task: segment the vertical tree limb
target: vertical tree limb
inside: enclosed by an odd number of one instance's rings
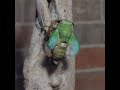
[[[71,21],[72,21],[72,0],[51,0],[50,4],[48,4],[47,0],[36,0],[36,8],[38,13],[38,17],[35,22],[36,23],[34,27],[31,39],[30,47],[29,52],[29,57],[26,58],[24,64],[24,70],[23,70],[25,81],[25,90],[74,90],[75,80],[75,57],[71,57],[70,55],[69,48],[67,50],[65,57],[65,64],[62,62],[60,62],[57,66],[53,67],[54,65],[50,63],[49,59],[47,58],[49,60],[45,60],[46,54],[44,50],[43,51],[44,36],[45,38],[44,32],[41,32],[41,27],[44,26],[49,26],[51,23],[51,21],[61,19],[67,19]],[[66,70],[62,68],[66,65],[68,65],[67,69]],[[47,61],[45,62],[47,66],[46,68],[43,64],[44,61]],[[44,27],[44,30],[48,31],[48,27]],[[50,69],[51,74],[49,74],[48,69]],[[42,20],[42,24],[40,23]],[[52,70],[53,69],[55,70]]]

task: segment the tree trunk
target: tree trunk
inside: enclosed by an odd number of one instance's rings
[[[53,64],[49,58],[47,58],[47,53],[48,51],[45,52],[45,50],[49,50],[42,48],[44,47],[46,48],[44,44],[44,39],[45,35],[44,31],[43,33],[41,29],[44,25],[44,30],[48,31],[48,27],[51,23],[51,21],[56,20],[68,19],[68,20],[72,21],[72,0],[51,0],[50,4],[49,2],[48,4],[47,0],[36,0],[36,7],[38,16],[36,19],[31,40],[29,52],[29,56],[25,59],[23,72],[25,80],[25,90],[74,90],[75,84],[75,57],[71,57],[70,55],[69,48],[68,46],[65,57],[66,59],[61,62],[57,65]],[[65,69],[63,69],[63,67],[68,67]]]

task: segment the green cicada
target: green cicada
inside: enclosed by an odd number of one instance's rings
[[[57,24],[57,25],[53,27],[53,31],[51,35],[50,36],[50,37],[47,43],[48,48],[52,50],[53,52],[53,57],[56,58],[62,58],[65,54],[67,48],[69,45],[70,51],[71,56],[75,56],[79,51],[80,49],[80,45],[78,41],[73,32],[73,23],[67,20],[62,20],[62,21]]]

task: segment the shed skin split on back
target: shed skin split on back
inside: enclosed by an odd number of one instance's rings
[[[42,26],[48,26],[50,25],[52,21],[57,20],[67,19],[71,21],[72,23],[72,0],[52,0],[48,2],[47,0],[35,0],[36,4],[36,8],[38,15],[37,19],[36,19],[31,38],[30,46],[29,51],[29,56],[25,58],[23,72],[25,80],[24,79],[25,86],[24,84],[25,90],[74,90],[75,88],[75,57],[71,57],[69,48],[67,48],[67,50],[65,54],[66,62],[68,65],[68,66],[66,70],[62,69],[65,64],[63,62],[59,62],[55,69],[53,73],[51,69],[51,73],[49,76],[48,72],[47,67],[43,67],[42,63],[43,63],[45,59],[48,51],[44,51],[43,47],[44,41],[45,36],[44,31],[41,30]],[[48,31],[48,27],[44,27],[44,30]],[[49,65],[48,68],[50,68],[51,67],[49,62],[45,62]],[[47,50],[49,49],[44,49]],[[42,25],[41,23],[42,21]]]

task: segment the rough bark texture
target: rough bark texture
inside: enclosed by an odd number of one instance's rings
[[[66,56],[65,54],[65,59],[61,60],[61,62],[56,65],[54,64],[50,58],[47,58],[48,49],[46,48],[44,44],[44,39],[45,35],[44,32],[41,31],[41,27],[44,26],[48,26],[50,25],[52,20],[65,19],[71,20],[72,22],[72,0],[51,0],[50,4],[49,2],[48,4],[47,0],[36,0],[36,6],[38,14],[38,18],[36,19],[35,24],[33,31],[32,37],[31,38],[31,42],[29,52],[29,57],[26,58],[24,64],[24,70],[23,70],[25,81],[25,90],[74,90],[75,82],[75,57],[71,57],[69,53],[69,46],[67,49]],[[44,27],[44,30],[48,31],[48,27]],[[45,47],[45,49],[44,51],[43,47]],[[39,22],[43,21],[42,22],[42,23]]]

